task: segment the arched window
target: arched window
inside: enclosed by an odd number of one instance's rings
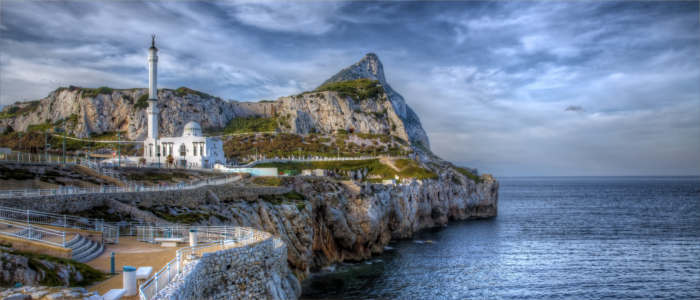
[[[180,156],[184,157],[185,155],[186,157],[186,146],[183,144],[181,144],[180,149]]]

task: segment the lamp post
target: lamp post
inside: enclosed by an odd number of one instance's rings
[[[118,141],[117,145],[118,151],[117,150],[118,161],[118,167],[122,166],[121,165],[121,161],[120,148],[120,132],[117,133]]]
[[[62,162],[64,166],[66,163],[66,147],[65,143],[66,135],[65,125],[65,121],[64,120],[63,127],[63,132],[62,149],[62,153],[63,151],[62,158]]]
[[[160,158],[161,154],[161,150],[160,148],[161,148],[156,139],[156,151],[157,151],[156,155],[158,158],[158,168],[162,167],[161,166]]]
[[[49,161],[48,156],[48,146],[49,148],[48,139],[48,133],[49,132],[45,131],[45,144],[44,149],[45,159],[47,162]]]

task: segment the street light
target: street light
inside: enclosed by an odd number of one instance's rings
[[[66,135],[65,124],[66,120],[64,119],[62,126],[62,136],[63,140],[62,141],[62,164],[64,164],[65,166],[66,160],[66,149],[65,140],[66,138],[65,133]]]
[[[120,132],[117,133],[118,141],[117,145],[118,149],[117,153],[118,159],[118,167],[122,166],[121,165],[121,161],[120,148]]]

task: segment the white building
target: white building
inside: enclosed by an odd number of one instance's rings
[[[159,110],[157,106],[157,63],[158,59],[157,54],[158,49],[155,46],[155,36],[153,36],[148,58],[149,70],[149,93],[147,115],[148,127],[147,131],[148,135],[144,142],[144,156],[146,163],[151,165],[159,163],[166,166],[171,156],[174,166],[190,168],[212,168],[216,163],[225,164],[225,159],[223,149],[223,142],[219,139],[202,136],[201,126],[197,123],[193,121],[187,123],[183,129],[183,133],[181,137],[167,137],[159,138],[158,133],[158,120]]]

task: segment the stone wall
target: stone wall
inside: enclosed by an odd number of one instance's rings
[[[155,299],[294,299],[300,296],[301,288],[297,279],[289,269],[287,262],[287,247],[279,238],[270,237],[262,241],[239,247],[203,254],[201,258],[191,262],[184,267],[184,271],[177,276],[166,288],[156,295]]]
[[[199,205],[213,203],[218,204],[219,198],[227,198],[256,199],[259,194],[281,194],[291,191],[287,188],[263,187],[243,187],[230,184],[206,186],[194,189],[150,192],[97,193],[72,195],[50,195],[44,196],[0,199],[0,206],[6,206],[10,207],[56,213],[73,213],[88,210],[95,207],[106,206],[113,208],[118,212],[127,213],[136,213],[135,217],[146,221],[157,220],[155,216],[146,212],[138,212],[135,206],[144,206],[149,207],[156,204],[163,204],[187,207],[195,207]]]
[[[51,245],[44,243],[36,241],[24,239],[6,235],[0,235],[0,243],[5,244],[11,244],[11,248],[16,251],[29,252],[39,254],[43,254],[61,258],[72,258],[72,249],[58,246]]]

